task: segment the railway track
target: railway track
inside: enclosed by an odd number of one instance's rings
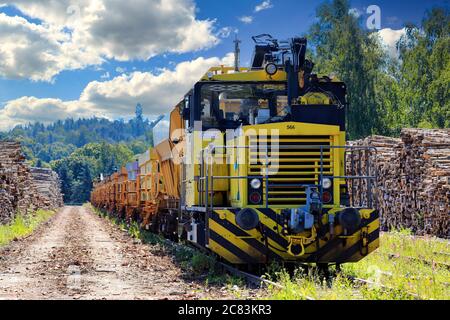
[[[354,283],[366,286],[371,286],[385,291],[392,292],[398,292],[414,299],[415,300],[424,300],[424,298],[420,297],[418,294],[407,291],[403,289],[398,288],[394,288],[383,284],[366,279],[364,279],[356,277],[346,275],[345,277],[350,280]]]
[[[417,276],[413,275],[409,275],[409,278],[413,280],[416,280],[425,278],[424,276],[420,276],[420,275]],[[380,274],[384,275],[385,276],[392,277],[394,276],[391,272],[381,271],[380,270]],[[448,287],[449,285],[450,287],[450,282],[438,282]]]
[[[280,289],[285,289],[286,287],[281,284],[269,280],[261,276],[249,273],[238,269],[226,263],[217,261],[216,263],[221,267],[223,271],[243,279],[248,283],[260,287],[269,287],[271,286]],[[372,281],[368,279],[365,279],[344,274],[343,271],[339,273],[356,285],[355,289],[365,285],[371,289],[374,288],[392,292],[397,292],[416,300],[423,300],[424,298],[415,293],[409,292],[403,289],[391,287],[381,283]],[[428,261],[418,258],[401,256],[390,253],[386,253],[391,259],[395,259],[399,258],[421,260],[425,263],[432,263]],[[164,245],[175,247],[182,245],[165,238],[163,239]],[[203,253],[208,254],[210,253],[199,248],[191,246],[189,247],[194,250],[198,250]],[[317,299],[308,295],[301,295],[306,300],[317,300]],[[450,266],[445,263],[436,263],[447,268]],[[383,274],[393,276],[388,272],[383,272]]]
[[[449,243],[449,240],[447,239],[437,237],[433,236],[429,236],[425,235],[426,236],[414,235],[404,235],[401,237],[409,238],[415,240],[419,239],[422,240],[428,240],[433,239],[431,240],[441,242],[448,243]]]
[[[416,262],[420,262],[424,264],[432,266],[436,266],[450,270],[450,264],[448,263],[431,260],[432,261],[416,257],[404,256],[392,253],[386,253],[386,254],[389,258],[390,259],[402,259]]]
[[[284,289],[285,287],[278,283],[268,280],[263,277],[248,273],[240,270],[222,262],[217,262],[223,269],[231,274],[244,279],[249,283],[259,286],[272,286],[280,289]],[[358,287],[362,285],[368,287],[375,288],[390,292],[397,292],[401,294],[409,297],[415,300],[424,300],[419,295],[402,289],[396,288],[391,287],[383,284],[366,279],[355,277],[348,275],[343,276],[348,279]],[[307,295],[303,295],[303,299],[312,301],[317,299]]]
[[[222,270],[230,274],[243,279],[248,283],[260,287],[269,287],[271,286],[280,289],[285,289],[286,287],[279,283],[274,282],[267,279],[262,276],[257,275],[246,272],[238,269],[226,263],[217,261],[216,263],[222,268]],[[417,294],[399,288],[395,288],[376,282],[370,280],[352,276],[344,274],[341,272],[339,273],[356,285],[354,287],[364,286],[372,288],[375,288],[390,292],[398,292],[402,294],[410,297],[415,300],[425,300]],[[308,295],[301,295],[306,300],[313,301],[317,300],[317,299]],[[170,240],[165,239],[166,244],[175,245],[180,245]],[[196,247],[190,247],[194,250],[200,250]],[[209,254],[207,251],[201,250],[200,251],[204,253]],[[382,272],[387,275],[393,275],[386,272]]]
[[[217,262],[225,271],[230,273],[231,274],[244,279],[249,283],[259,286],[268,286],[266,287],[272,286],[276,287],[280,289],[286,288],[282,285],[278,283],[268,280],[261,276],[254,275],[240,270],[236,268],[222,262]],[[315,299],[307,295],[303,295],[303,299],[312,301],[317,299]]]
[[[435,251],[432,253],[436,255],[441,255],[446,256],[450,258],[450,253]]]

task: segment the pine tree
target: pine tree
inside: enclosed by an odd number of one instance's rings
[[[133,131],[133,135],[134,137],[138,137],[144,134],[144,130],[145,125],[143,115],[143,110],[142,106],[139,102],[136,106],[135,111],[135,117],[132,121],[131,123]]]
[[[61,181],[61,190],[63,194],[63,198],[64,202],[69,202],[71,199],[71,193],[72,185],[73,181],[71,171],[70,173],[68,169],[66,163],[62,163],[58,171],[58,174]]]

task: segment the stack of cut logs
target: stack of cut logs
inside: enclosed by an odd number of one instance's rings
[[[17,211],[23,211],[31,207],[33,198],[35,193],[30,184],[31,178],[28,167],[24,162],[24,158],[21,152],[20,144],[15,142],[0,142],[0,223],[9,222]]]
[[[44,209],[51,209],[63,206],[62,196],[60,187],[60,183],[58,175],[50,169],[44,168],[31,168],[31,174],[33,182],[34,187],[37,192],[38,203],[38,207]]]
[[[409,228],[416,234],[427,234],[450,239],[450,129],[403,129],[400,139],[378,136],[372,136],[362,140],[351,142],[352,145],[363,146],[372,146],[377,148],[377,159],[376,166],[378,175],[376,199],[380,210],[382,226],[384,230],[395,228]]]
[[[47,173],[50,181],[42,183],[38,180],[45,176],[41,174],[32,175],[31,169],[25,162],[25,158],[22,153],[20,143],[7,141],[0,141],[0,224],[9,223],[17,213],[26,214],[40,208],[53,209],[62,205],[62,197],[59,188],[59,180],[55,172]],[[33,176],[37,177],[35,183]]]

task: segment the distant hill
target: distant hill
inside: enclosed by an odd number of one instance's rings
[[[61,159],[68,156],[78,148],[85,146],[86,144],[103,142],[112,144],[119,143],[126,143],[135,155],[142,152],[153,143],[153,135],[152,130],[156,123],[151,122],[147,119],[143,119],[141,106],[136,107],[136,116],[129,121],[119,120],[112,121],[107,119],[101,118],[80,119],[76,120],[70,118],[63,121],[59,120],[51,124],[45,125],[39,122],[34,123],[26,126],[17,126],[8,132],[0,133],[0,139],[20,141],[24,148],[24,152],[28,160],[34,165],[40,165],[44,166],[54,160]]]
[[[88,200],[92,184],[92,179],[101,174],[110,174],[127,162],[133,160],[135,155],[145,152],[153,143],[153,128],[157,122],[152,122],[142,116],[142,109],[139,104],[136,108],[136,116],[128,121],[120,120],[112,121],[104,118],[72,119],[61,120],[47,125],[38,122],[24,126],[17,126],[8,132],[0,132],[0,140],[12,140],[21,142],[24,154],[32,166],[41,167],[49,167],[55,170],[60,175],[65,202],[83,202]]]

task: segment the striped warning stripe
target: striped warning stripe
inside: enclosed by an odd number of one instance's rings
[[[336,262],[341,263],[350,261],[354,261],[351,259],[355,254],[359,254],[363,256],[364,254],[365,253],[361,252],[363,248],[362,247],[361,241],[359,241],[353,245],[345,251],[338,256],[335,260]],[[371,244],[371,243],[375,242],[379,240],[379,228],[377,228],[377,229],[370,233],[367,238],[368,238],[368,245],[370,248]]]
[[[226,249],[234,255],[243,261],[247,263],[258,263],[259,261],[240,248],[217,233],[214,230],[210,229],[210,239],[211,239]]]
[[[272,251],[266,246],[264,242],[259,240],[249,233],[243,230],[236,225],[235,225],[227,219],[220,219],[218,212],[212,212],[210,215],[211,220],[218,224],[231,234],[236,237],[245,242],[256,250],[262,255],[266,257],[269,257],[273,259],[282,259],[279,255]],[[234,214],[232,218],[234,220]],[[210,226],[211,229],[211,223]]]
[[[338,236],[334,237],[323,246],[316,252],[308,257],[306,260],[308,262],[313,262],[326,260],[334,262],[335,257],[335,253],[339,253],[348,249],[343,248],[343,243],[346,241],[351,242],[355,242],[360,243],[358,235],[359,233],[359,229],[358,231],[348,236],[348,240],[345,240]],[[363,219],[361,223],[361,228],[372,227],[371,229],[378,229],[379,225],[379,216],[377,211],[373,211],[368,219]]]
[[[330,240],[318,240],[305,246],[306,254],[300,258],[293,257],[285,252],[289,242],[281,233],[281,216],[271,209],[259,209],[261,225],[259,229],[246,231],[236,226],[235,215],[240,209],[220,210],[213,211],[210,215],[209,226],[209,248],[232,263],[266,263],[267,259],[286,260],[296,260],[309,263],[320,262],[343,262],[360,260],[364,255],[361,249],[361,242],[359,230],[345,240],[340,237],[334,237]],[[377,211],[373,211],[367,219],[362,219],[361,227],[369,229],[368,242],[369,253],[378,247],[379,229],[379,216]],[[330,238],[329,233],[325,232],[324,237]]]
[[[288,244],[288,241],[281,234],[280,228],[282,224],[278,221],[271,218],[270,217],[270,222],[266,220],[262,219],[261,218],[261,222],[265,228],[265,230],[264,230],[267,234],[267,236],[279,246],[282,248],[286,248]],[[228,211],[233,214],[233,218],[232,216],[233,221],[235,221],[235,214],[241,210],[238,209],[233,209]],[[268,217],[265,213],[260,210],[262,209],[256,209],[256,211],[259,211],[260,215],[265,215]],[[272,218],[274,216],[278,216],[275,212],[271,211]],[[274,229],[275,227],[276,231]]]

